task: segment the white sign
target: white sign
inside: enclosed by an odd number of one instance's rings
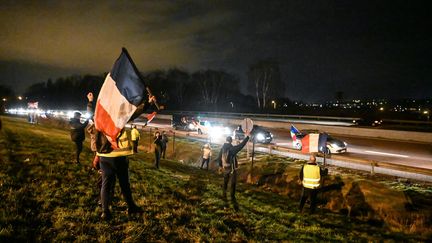
[[[249,134],[253,128],[253,121],[249,118],[245,118],[242,122],[241,124],[242,128],[242,130],[246,133],[244,134]]]

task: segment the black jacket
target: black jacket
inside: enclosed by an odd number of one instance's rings
[[[80,119],[74,118],[73,117],[70,121],[70,125],[71,131],[70,129],[71,140],[75,142],[81,142],[85,140],[85,128],[88,124],[88,120],[87,120],[83,123],[80,122]]]
[[[218,162],[219,166],[219,167],[223,167],[223,160],[226,160],[226,164],[228,164],[233,168],[237,168],[238,166],[237,153],[245,146],[249,139],[248,135],[241,143],[235,146],[234,146],[230,143],[224,143],[222,147],[216,160]]]

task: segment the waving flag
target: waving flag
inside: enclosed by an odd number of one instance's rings
[[[28,108],[31,109],[38,109],[38,102],[28,102]]]
[[[119,133],[124,127],[135,111],[138,105],[142,102],[145,95],[146,86],[140,78],[139,73],[128,53],[124,47],[121,54],[114,64],[111,70],[108,74],[100,91],[97,102],[94,117],[96,129],[104,133],[114,148],[117,148],[116,140]]]
[[[327,144],[328,134],[326,133],[320,133],[318,144],[318,149],[320,152],[327,153]]]
[[[296,135],[300,133],[299,132],[297,128],[295,127],[293,126],[295,125],[291,125],[291,129],[290,131],[293,142],[294,141],[298,140],[297,139]]]
[[[326,144],[328,135],[325,133],[319,133],[321,134],[316,133],[312,133],[307,135],[301,140],[302,144],[302,153],[307,153],[326,152]]]
[[[153,112],[151,113],[146,115],[147,121],[147,123],[149,123],[153,120],[157,113],[158,112]]]

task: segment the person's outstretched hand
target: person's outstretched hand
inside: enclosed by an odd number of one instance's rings
[[[94,98],[92,91],[91,93],[90,91],[87,95],[87,97],[90,103],[91,102],[92,102]]]

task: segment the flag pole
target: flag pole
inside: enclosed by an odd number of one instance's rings
[[[144,82],[145,88],[146,86],[147,93],[149,96],[153,96],[153,95],[149,87],[145,84],[144,79],[139,71],[136,66],[133,60],[129,54],[126,48],[124,46],[122,49],[122,52],[124,52],[130,61],[132,65],[132,66],[140,79],[143,84]],[[153,103],[159,112],[160,108],[157,102],[156,97],[153,102]]]

